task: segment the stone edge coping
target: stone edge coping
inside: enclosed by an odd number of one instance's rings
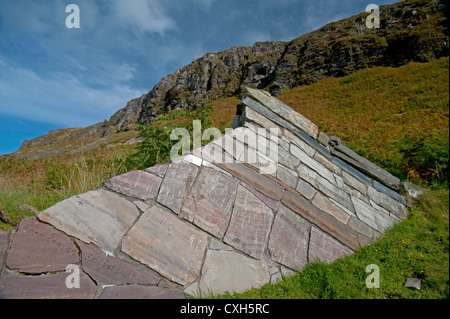
[[[382,178],[378,176],[374,176],[375,180],[373,180],[364,173],[358,168],[345,161],[345,159],[338,156],[334,153],[335,157],[332,156],[329,149],[331,147],[330,138],[325,133],[320,132],[316,139],[312,133],[294,129],[294,127],[301,128],[296,123],[292,123],[267,108],[261,103],[261,99],[254,95],[255,89],[247,89],[245,95],[244,99],[240,101],[238,107],[240,107],[242,112],[246,112],[242,108],[243,105],[249,107],[269,120],[294,133],[294,134],[323,155],[335,164],[345,170],[359,180],[405,205],[409,208],[409,205],[403,195],[402,195],[384,183]],[[271,96],[271,98],[278,101],[287,110],[294,113],[297,113],[288,106],[275,98]],[[376,165],[370,162],[373,166],[378,168],[387,174],[392,175]],[[398,183],[398,185],[393,185],[403,190],[402,183]],[[262,91],[261,90],[269,99],[270,93]]]

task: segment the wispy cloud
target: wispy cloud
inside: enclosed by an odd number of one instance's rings
[[[131,27],[141,32],[157,33],[163,36],[166,31],[176,29],[176,24],[174,20],[165,13],[165,8],[160,4],[163,2],[156,0],[135,0],[131,1],[127,0],[113,0],[112,5],[113,11],[117,18],[116,22],[118,22],[125,27]]]
[[[31,70],[18,67],[14,67],[3,64],[0,68],[2,75],[0,79],[0,114],[14,115],[23,119],[39,121],[46,123],[52,123],[56,125],[77,126],[86,126],[94,123],[102,118],[106,118],[125,105],[128,100],[143,93],[126,85],[113,84],[104,88],[93,88],[69,73],[59,72],[45,78],[38,75]],[[113,77],[119,77],[119,73],[115,75],[112,69],[109,74]],[[121,74],[120,67],[116,71]]]

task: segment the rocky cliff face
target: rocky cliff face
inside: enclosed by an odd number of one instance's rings
[[[121,130],[125,129],[131,124],[137,123],[146,124],[155,119],[157,115],[179,108],[192,109],[202,106],[209,101],[238,94],[244,86],[266,90],[277,96],[282,90],[306,84],[311,84],[323,78],[333,76],[345,76],[359,69],[374,66],[398,66],[413,61],[428,61],[448,54],[447,18],[443,10],[445,6],[430,0],[410,0],[380,8],[381,25],[379,29],[368,29],[365,22],[369,13],[363,13],[325,26],[320,29],[297,38],[289,42],[260,42],[251,47],[234,47],[228,50],[216,53],[209,53],[164,78],[148,93],[129,102],[126,107],[111,117],[110,124]]]
[[[137,122],[143,124],[153,120],[157,115],[176,109],[192,109],[203,106],[208,101],[238,94],[241,86],[260,87],[269,75],[275,71],[278,62],[281,58],[286,47],[286,42],[266,42],[257,43],[252,47],[244,47],[240,46],[216,53],[209,53],[164,78],[148,93],[129,102],[125,108],[117,112],[110,120],[110,124],[122,131],[129,125]]]
[[[163,78],[150,92],[128,102],[126,106],[113,115],[108,122],[93,126],[88,130],[79,130],[78,139],[91,138],[93,129],[98,136],[104,136],[120,131],[128,131],[133,124],[147,124],[155,120],[159,115],[175,109],[193,109],[204,106],[210,101],[240,94],[243,87],[248,87],[267,90],[275,96],[280,94],[282,90],[313,83],[326,77],[345,76],[359,69],[375,66],[399,66],[412,61],[429,61],[442,56],[449,56],[449,39],[447,25],[446,5],[432,0],[406,0],[393,5],[380,6],[380,29],[368,29],[365,22],[370,13],[363,13],[325,26],[320,29],[301,36],[289,42],[260,42],[251,47],[238,46],[218,53],[208,53],[179,70]],[[26,141],[21,148],[22,150],[34,142]],[[37,142],[46,144],[42,137]]]

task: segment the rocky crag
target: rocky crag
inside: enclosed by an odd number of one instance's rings
[[[187,294],[199,296],[243,291],[279,281],[282,277],[303,269],[307,263],[319,260],[329,263],[348,255],[383,236],[384,232],[408,215],[407,202],[400,192],[406,188],[397,178],[346,148],[334,137],[330,137],[319,131],[316,125],[281,102],[267,92],[248,88],[244,98],[238,105],[233,129],[202,148],[198,148],[169,163],[115,177],[106,182],[106,187],[67,199],[40,213],[37,217],[23,220],[16,230],[8,233],[0,232],[0,298],[182,298]]]
[[[67,132],[46,135],[31,141],[25,141],[16,155],[36,158],[80,150],[91,149],[118,139],[117,133],[131,130],[135,124],[147,124],[155,120],[157,116],[178,108],[193,109],[203,106],[211,101],[235,95],[240,95],[242,86],[266,90],[275,95],[279,94],[282,90],[313,83],[326,77],[345,76],[357,70],[374,66],[399,66],[412,61],[428,61],[444,56],[448,56],[449,39],[447,25],[446,5],[442,1],[422,0],[407,0],[392,5],[380,6],[380,16],[381,24],[379,29],[368,29],[365,23],[368,13],[364,13],[336,22],[331,23],[317,30],[299,37],[289,42],[260,42],[251,47],[236,47],[217,53],[209,53],[162,79],[150,92],[130,101],[107,121],[82,129],[73,129],[72,136],[87,145],[74,147],[70,144],[63,144],[59,135],[63,135],[67,141]],[[38,150],[41,146],[47,151],[41,154]]]

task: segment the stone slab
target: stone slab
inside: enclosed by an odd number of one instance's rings
[[[353,231],[349,227],[328,214],[318,209],[305,199],[298,195],[291,192],[286,192],[286,194],[281,202],[298,214],[324,231],[339,239],[350,248],[354,250],[359,248],[359,243]]]
[[[268,109],[264,106],[256,101],[250,98],[244,98],[241,103],[242,103],[249,107],[245,109],[245,121],[249,120],[267,128],[275,127],[275,125],[268,125],[267,121],[270,121],[280,126],[292,131],[296,129],[296,127],[273,112]]]
[[[99,299],[185,299],[183,292],[180,290],[172,288],[166,288],[150,286],[128,285],[126,286],[121,286],[105,287],[100,294]]]
[[[62,231],[87,243],[94,243],[101,248],[111,252],[117,247],[124,234],[127,232],[140,214],[138,208],[133,204],[122,197],[112,192],[101,189],[93,191],[67,199],[40,213],[38,217],[40,220],[50,224]]]
[[[291,144],[291,154],[292,154],[296,157],[303,163],[333,184],[336,184],[333,173],[324,166],[314,159],[309,156],[302,150],[300,148],[293,144]]]
[[[276,173],[277,180],[278,179],[290,187],[295,189],[297,185],[298,177],[298,173],[280,165],[278,165]]]
[[[353,254],[353,251],[348,248],[332,237],[317,228],[313,226],[311,230],[311,234],[309,246],[309,261],[312,262],[319,260],[329,264],[340,258],[342,258]]]
[[[297,146],[302,150],[309,156],[312,157],[315,155],[316,151],[314,147],[312,147],[305,142],[300,138],[292,132],[284,128],[283,133],[283,137],[289,142],[289,146],[288,151],[290,150],[290,146],[291,144],[295,144]]]
[[[102,286],[107,285],[143,284],[146,285],[156,285],[160,282],[160,278],[146,270],[131,264],[114,256],[108,255],[100,249],[94,246],[86,244],[77,240],[77,244],[80,248],[82,257],[81,260],[83,269],[97,284]]]
[[[300,129],[306,132],[312,136],[317,138],[318,132],[318,127],[308,119],[302,115],[296,112],[290,107],[279,100],[260,90],[250,89],[252,88],[246,88],[246,96],[250,97],[258,101],[273,112],[291,123]]]
[[[299,179],[298,182],[296,189],[298,192],[306,198],[308,199],[312,199],[316,193],[317,191],[309,184],[301,179]]]
[[[405,287],[418,290],[421,290],[422,286],[422,282],[421,280],[416,278],[410,278],[412,277],[408,278],[406,282],[405,283]]]
[[[303,164],[300,164],[297,170],[300,177],[301,178],[310,184],[316,189],[320,190],[324,194],[329,197],[332,198],[351,211],[354,211],[353,205],[351,201],[350,196],[343,190],[336,185],[331,183],[326,179],[321,176],[313,170]]]
[[[239,180],[233,177],[230,177],[220,172],[213,169],[204,167],[201,171],[191,190],[185,200],[179,216],[191,222],[211,234],[220,239],[223,237],[228,226],[232,211]]]
[[[0,230],[0,275],[4,264],[4,257],[6,256],[7,248],[8,250],[11,234],[11,233]]]
[[[38,274],[50,272],[63,271],[70,264],[75,264],[79,262],[78,250],[70,238],[52,227],[39,222],[33,217],[22,220],[15,235],[11,245],[7,260],[7,266],[11,269],[15,269],[23,273],[34,274]]]
[[[344,224],[347,224],[350,218],[350,215],[348,214],[336,205],[330,201],[327,197],[318,192],[315,196],[312,202],[316,207],[329,214]]]
[[[402,182],[403,189],[405,190],[407,195],[416,199],[418,199],[423,195],[426,190],[426,189],[422,187],[409,182]]]
[[[300,162],[300,160],[289,152],[289,146],[287,151],[282,148],[279,148],[278,153],[278,163],[283,165],[292,170],[295,170]]]
[[[356,216],[356,214],[345,207],[335,200],[331,198],[328,198],[332,203],[341,209],[346,213],[351,216],[357,217]]]
[[[339,158],[335,158],[332,163],[350,174],[358,180],[368,186],[371,186],[372,184],[369,178],[358,170],[349,165],[340,159]]]
[[[92,281],[84,272],[80,271],[80,284],[79,288],[68,289],[66,285],[66,280],[71,273],[62,272],[57,274],[37,276],[14,276],[16,275],[5,276],[0,282],[0,299],[91,299],[94,297],[97,287]]]
[[[331,153],[336,156],[349,163],[355,167],[362,172],[380,181],[384,184],[396,190],[400,190],[400,180],[385,170],[376,165],[365,158],[359,155],[349,148],[344,145],[341,140],[337,137],[334,136],[330,138]]]
[[[219,166],[232,174],[243,181],[245,183],[263,194],[275,200],[280,200],[283,196],[284,192],[284,188],[275,182],[264,176],[260,174],[256,171],[249,167],[239,163],[235,163],[231,164],[218,164]]]
[[[259,174],[264,175],[274,175],[277,171],[277,152],[275,148],[270,155],[271,157],[259,152],[254,150],[250,148],[246,148],[243,152],[238,159],[238,162],[244,163],[253,167],[258,170]]]
[[[262,262],[243,255],[233,251],[222,251],[208,250],[206,256],[199,285],[200,294],[208,296],[210,293],[217,294],[221,294],[226,292],[233,293],[241,293],[252,288],[260,288],[270,281],[270,274],[268,266]]]
[[[375,189],[387,195],[401,203],[406,206],[408,204],[407,203],[404,197],[395,191],[378,182],[379,181],[374,181],[374,183],[373,184]]]
[[[295,131],[294,134],[299,137],[305,142],[312,147],[318,151],[323,155],[328,158],[331,158],[331,155],[327,148],[326,148],[320,144],[313,138],[304,132],[300,131]]]
[[[359,219],[368,225],[381,233],[383,233],[394,225],[395,220],[387,214],[381,210],[378,210],[361,200],[357,198],[352,196],[352,200],[355,206],[356,213]]]
[[[155,198],[157,195],[162,181],[161,177],[142,171],[134,171],[115,177],[109,180],[105,183],[108,188],[124,195],[140,199],[145,201],[146,200]]]
[[[373,229],[370,227],[365,223],[364,223],[356,217],[353,217],[353,215],[348,223],[348,224],[350,227],[360,234],[361,234],[367,237],[368,238],[372,238],[373,236]]]
[[[165,210],[158,206],[152,206],[144,213],[123,239],[122,244],[122,251],[134,259],[148,266],[166,278],[182,285],[187,285],[196,280],[200,272],[204,255],[208,242],[208,235],[200,231],[193,226],[185,222],[170,212]]]
[[[160,164],[146,169],[147,172],[152,173],[162,178],[164,178],[166,172],[169,166],[169,164]]]
[[[272,136],[269,128],[257,128],[254,130],[250,128],[246,127],[242,127],[228,132],[224,135],[230,135],[227,137],[231,137],[243,144],[266,155],[270,155],[270,149],[273,148],[278,147],[278,132]]]
[[[406,206],[389,196],[384,193],[378,191],[371,187],[368,187],[367,193],[368,197],[378,205],[397,216],[397,218],[403,220],[408,214],[408,210]]]
[[[241,185],[251,192],[254,195],[258,198],[270,208],[275,211],[277,211],[279,207],[280,204],[279,201],[276,201],[268,197],[257,191],[256,190],[245,183],[241,181]]]
[[[337,166],[331,162],[334,160],[334,157],[330,158],[328,158],[323,155],[319,152],[315,152],[313,158],[328,169],[328,170],[332,171],[335,175],[341,176],[342,174],[342,169]]]
[[[243,186],[239,186],[234,206],[233,213],[224,241],[235,248],[255,258],[260,259],[265,250],[273,218],[273,214],[270,208]]]
[[[284,206],[281,206],[275,217],[268,246],[270,253],[272,259],[289,268],[296,270],[302,270],[307,263],[308,245],[311,225],[303,218]]]
[[[345,171],[343,171],[342,174],[343,179],[345,184],[346,184],[352,187],[361,193],[361,194],[366,195],[367,193],[367,184],[362,182],[351,174]]]
[[[321,131],[319,134],[317,139],[322,145],[327,146],[328,146],[329,142],[330,139],[328,135],[327,135],[323,132]]]
[[[195,164],[180,162],[178,163],[171,163],[168,168],[161,186],[157,201],[161,204],[169,208],[177,214],[179,213],[181,206],[186,194],[194,182],[199,169]]]
[[[222,148],[222,146],[225,142],[225,136],[221,136],[220,138],[202,147],[201,151],[201,157],[205,162],[205,160],[212,164],[229,163],[235,163],[236,161],[232,156],[227,153],[225,149]]]
[[[191,154],[187,154],[181,158],[182,160],[188,163],[191,163],[197,166],[201,166],[202,164],[202,158],[196,156]],[[201,153],[201,150],[199,150],[197,151]]]

